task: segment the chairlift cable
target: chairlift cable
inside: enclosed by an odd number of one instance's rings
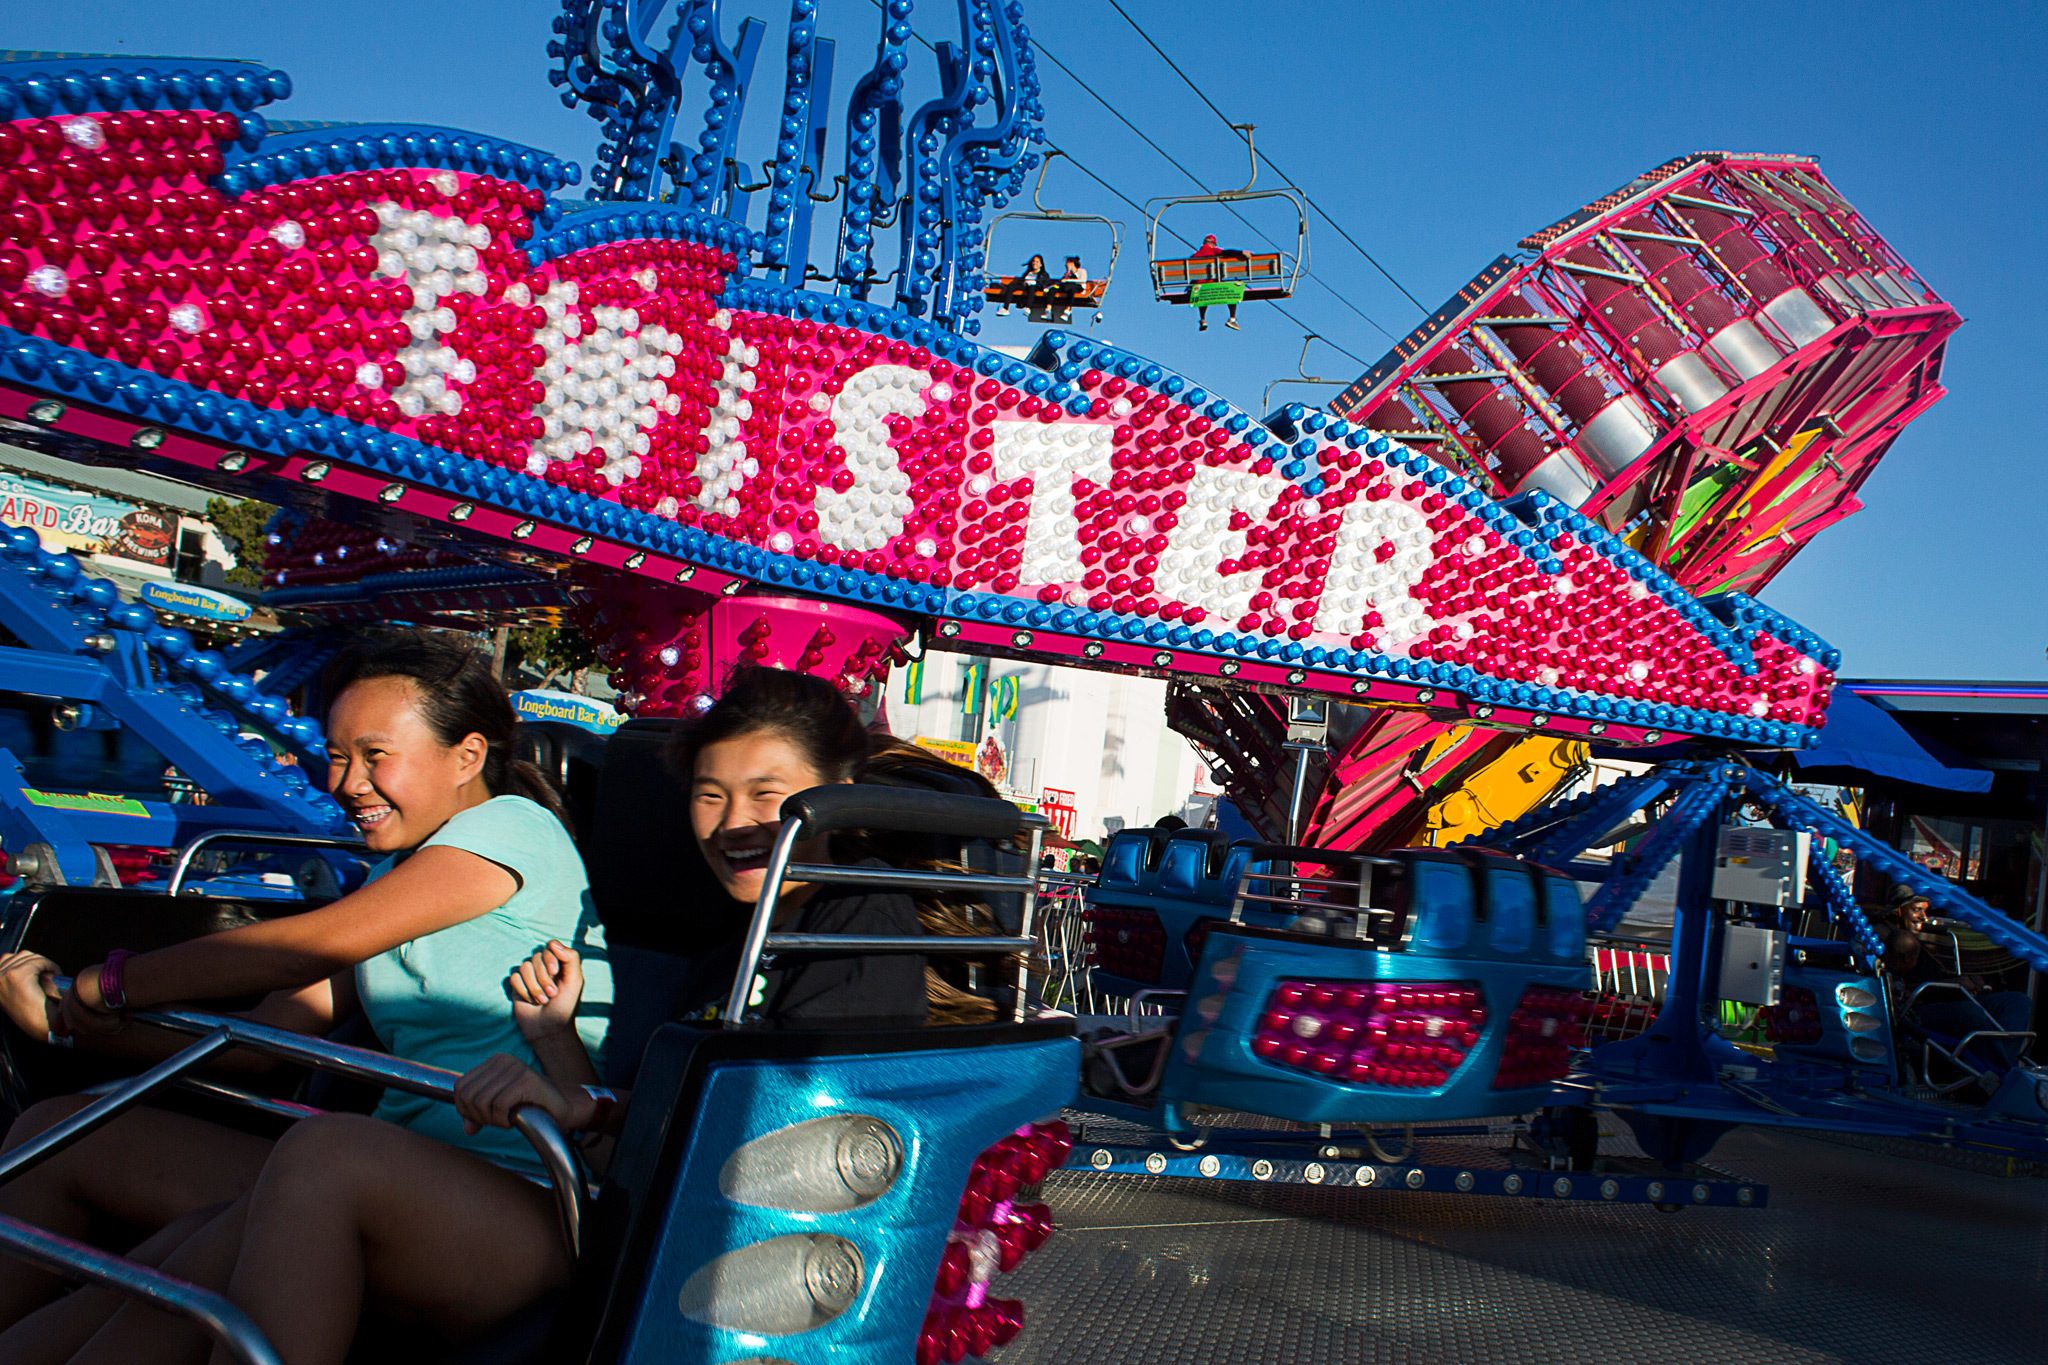
[[[1033,38],[1034,50],[1050,61],[1157,153],[1208,196],[1217,192],[1147,134],[1056,56],[1040,40]],[[1310,270],[1303,270],[1301,276],[1316,283],[1347,308],[1392,342],[1400,338],[1367,314],[1348,298]],[[1279,244],[1235,209],[1224,203],[1224,208],[1250,231],[1277,248]],[[1150,215],[1143,207],[1135,205],[1141,214]],[[1167,229],[1175,238],[1181,236]]]
[[[1053,63],[1078,86],[1128,128],[1141,140],[1206,194],[1216,193],[1209,186],[1162,147],[1047,48],[1043,41],[1034,35],[1032,42],[1033,50]],[[1309,270],[1303,270],[1302,276],[1315,282],[1340,303],[1390,341],[1399,341],[1397,335],[1368,315],[1346,296]],[[1075,165],[1141,215],[1148,214],[1144,207],[1120,192],[1099,176],[1074,161]],[[1226,209],[1252,232],[1277,247],[1270,236],[1225,204]],[[1273,301],[1270,306],[1277,312],[1306,331],[1313,329]],[[1371,362],[1332,342],[1333,347],[1360,364],[1369,366]],[[937,51],[932,43],[913,28],[910,35],[930,51]],[[1193,249],[1193,244],[1169,227],[1167,232]],[[869,0],[878,9],[884,9],[883,0]],[[1065,152],[1069,160],[1074,160],[1071,152]],[[1283,174],[1274,166],[1275,174]]]
[[[1429,310],[1292,177],[1288,175],[1264,152],[1256,152],[1257,157],[1298,192],[1311,207],[1380,274],[1425,315]],[[1131,28],[1181,79],[1213,113],[1239,136],[1238,127],[1125,9],[1118,0],[1106,0]]]
[[[1073,168],[1091,180],[1095,182],[1122,201],[1140,213],[1145,213],[1145,209],[1136,201],[1109,182],[1079,162],[1072,153],[1063,147],[1059,147],[1059,153],[1073,163]],[[1321,334],[1317,334],[1321,342],[1333,350],[1337,350],[1337,352],[1342,352],[1360,364],[1373,364],[1371,362],[1353,350],[1339,346]],[[1280,313],[1280,317],[1284,317],[1305,332],[1313,332],[1313,327],[1301,319],[1299,319],[1287,311],[1277,303],[1273,303],[1270,306],[1275,313]],[[1191,252],[1194,250],[1194,244],[1179,233],[1170,227],[1166,227],[1160,231],[1165,231],[1169,237],[1173,237]],[[1371,317],[1366,317],[1366,321],[1372,321]],[[1372,323],[1373,327],[1378,327],[1378,323]],[[1317,280],[1317,284],[1321,284],[1321,280]],[[1360,313],[1360,317],[1364,317],[1364,313]],[[1329,289],[1326,283],[1324,289]],[[1384,332],[1384,327],[1379,328]]]

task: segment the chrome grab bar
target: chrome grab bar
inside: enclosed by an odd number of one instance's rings
[[[800,952],[844,952],[848,951],[926,953],[1027,953],[1039,946],[1034,938],[997,936],[780,934],[770,933],[764,941],[765,950]]]
[[[223,829],[210,831],[196,837],[180,851],[173,866],[166,895],[175,896],[180,893],[184,880],[197,853],[210,843],[236,842],[287,847],[335,848],[351,852],[370,852],[363,842],[329,837],[273,832]]]
[[[181,1075],[230,1045],[229,1030],[216,1027],[205,1033],[199,1041],[127,1081],[119,1083],[70,1116],[0,1156],[0,1183],[27,1171],[177,1080]]]
[[[218,1293],[9,1217],[0,1216],[0,1250],[60,1275],[107,1287],[193,1320],[206,1327],[241,1365],[282,1365],[282,1360],[254,1322],[238,1307]]]
[[[202,1037],[199,1042],[113,1089],[76,1114],[0,1159],[0,1181],[8,1178],[88,1133],[228,1046],[246,1047],[320,1070],[452,1104],[456,1073],[246,1020],[177,1007],[137,1010],[132,1017],[137,1022]],[[562,1234],[573,1259],[579,1252],[583,1186],[575,1155],[552,1118],[537,1107],[525,1106],[512,1113],[512,1125],[533,1146],[553,1187]],[[57,978],[58,990],[70,990],[68,978]]]
[[[1021,876],[962,874],[791,862],[796,842],[807,836],[803,817],[783,818],[765,870],[761,894],[754,909],[723,1015],[728,1028],[741,1022],[751,1001],[753,979],[763,953],[769,950],[935,953],[1003,952],[1017,955],[1013,1021],[1021,1022],[1026,1017],[1031,953],[1037,946],[1033,928],[1040,885],[1037,873],[1047,821],[1042,815],[1016,812],[1017,824],[1030,835],[1025,867],[1031,871]],[[770,923],[785,880],[909,889],[1020,891],[1023,899],[1017,937],[889,936],[770,934]],[[786,808],[808,794],[801,792],[784,804]]]

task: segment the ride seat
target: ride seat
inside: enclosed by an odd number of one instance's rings
[[[558,721],[528,721],[515,726],[515,757],[533,763],[561,795],[579,839],[590,829],[594,820],[598,779],[609,739],[576,725]]]
[[[18,893],[9,906],[0,933],[0,952],[31,951],[51,959],[68,975],[103,960],[112,950],[149,951],[252,923],[289,916],[329,903],[328,899],[284,900],[186,895],[173,898],[154,891],[64,886]],[[42,1039],[29,1039],[9,1021],[0,1020],[0,1080],[6,1103],[17,1110],[36,1100],[73,1092],[136,1072],[137,1063],[114,1056],[52,1048]],[[212,1002],[221,1010],[244,1010],[259,1002],[253,998]],[[296,1084],[297,1072],[286,1068],[274,1079]]]

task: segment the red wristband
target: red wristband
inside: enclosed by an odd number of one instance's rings
[[[603,1133],[607,1123],[618,1103],[616,1094],[608,1088],[599,1086],[585,1086],[585,1093],[593,1100],[594,1108],[592,1115],[578,1130],[594,1137]]]
[[[104,1008],[118,1012],[129,1009],[125,991],[125,961],[136,954],[124,949],[115,949],[109,953],[101,966],[98,983]]]

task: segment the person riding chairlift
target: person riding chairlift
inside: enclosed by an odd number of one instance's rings
[[[1042,254],[1034,254],[1025,264],[1019,273],[1018,280],[1021,287],[1027,291],[1044,289],[1053,282],[1047,270]],[[1010,304],[1006,302],[998,308],[998,316],[1007,315],[1010,311]]]
[[[1209,234],[1192,254],[1190,259],[1206,259],[1219,258],[1248,260],[1247,253],[1239,249],[1220,247],[1214,234]],[[1226,327],[1235,330],[1241,330],[1236,316],[1238,303],[1232,302],[1227,304],[1228,312]],[[1206,314],[1209,304],[1197,305],[1198,321],[1198,330],[1207,330]]]

